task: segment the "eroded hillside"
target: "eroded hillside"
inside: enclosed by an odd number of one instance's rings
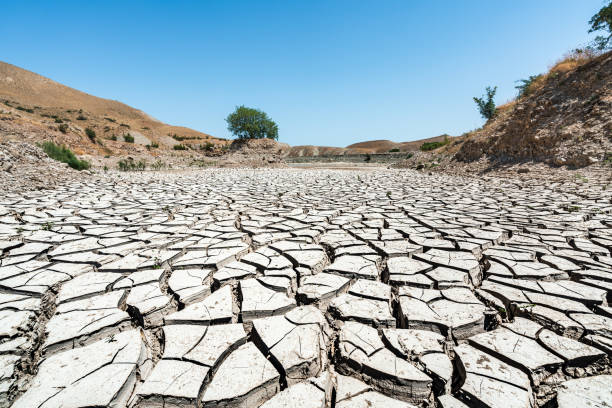
[[[582,64],[578,61],[567,59],[553,67],[550,72],[540,77],[532,86],[531,92],[502,108],[497,116],[487,123],[483,128],[468,135],[455,156],[457,160],[467,162],[476,160],[484,156],[490,159],[502,161],[516,161],[533,160],[555,165],[564,165],[580,167],[594,163],[605,161],[612,149],[612,53],[607,53]]]

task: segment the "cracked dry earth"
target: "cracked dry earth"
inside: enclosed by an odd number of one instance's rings
[[[0,207],[0,406],[20,408],[45,407],[444,407],[612,407],[612,309],[608,306],[612,284],[612,193],[595,182],[583,185],[425,175],[409,171],[308,171],[284,170],[210,170],[187,174],[133,173],[69,184],[60,189],[2,196]]]

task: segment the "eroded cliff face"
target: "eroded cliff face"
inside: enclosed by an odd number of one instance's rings
[[[546,75],[541,84],[528,95],[519,99],[501,112],[482,129],[473,133],[463,144],[455,156],[460,161],[472,161],[484,156],[499,160],[529,160],[542,161],[556,165],[583,166],[604,160],[607,152],[612,152],[612,53],[608,53],[567,72],[552,71]]]

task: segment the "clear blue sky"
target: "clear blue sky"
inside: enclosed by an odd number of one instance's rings
[[[238,104],[264,109],[279,125],[280,140],[294,145],[303,144],[342,146],[363,140],[384,139],[407,141],[448,133],[455,136],[482,124],[471,97],[481,95],[486,85],[498,85],[498,104],[515,96],[514,81],[544,71],[566,52],[593,37],[587,34],[589,18],[604,5],[603,0],[423,1],[310,0],[306,1],[12,1],[2,3],[0,59],[94,95],[118,100],[140,109],[165,122],[190,127],[221,137],[229,137],[224,118]]]

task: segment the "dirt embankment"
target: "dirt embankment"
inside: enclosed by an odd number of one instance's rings
[[[565,165],[575,167],[580,167],[604,161],[612,151],[612,51],[575,67],[566,68],[573,61],[567,59],[558,64],[532,84],[529,94],[511,103],[481,129],[468,135],[455,155],[456,160],[463,162],[472,162],[485,157],[491,160],[502,162],[535,161],[558,166]]]
[[[289,145],[284,143],[280,143],[270,139],[253,139],[244,141],[238,140],[234,141],[230,146],[229,151],[218,164],[223,167],[282,167],[286,166],[284,159],[289,153],[290,149]]]

